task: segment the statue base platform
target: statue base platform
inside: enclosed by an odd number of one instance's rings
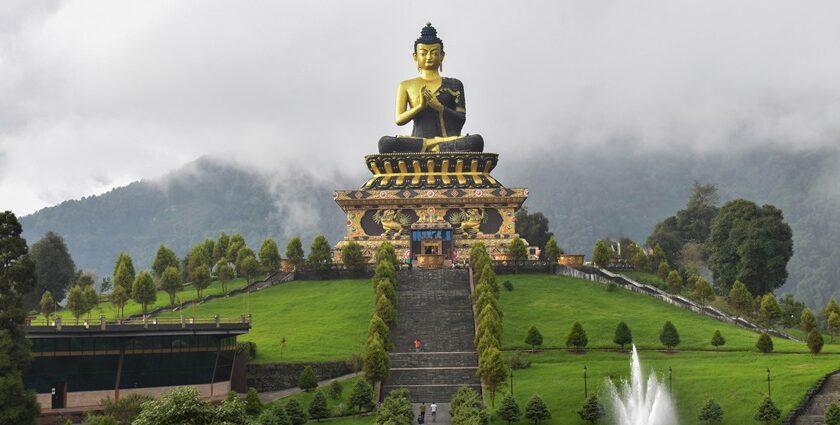
[[[394,153],[369,155],[365,157],[366,164],[373,175],[361,188],[366,189],[400,189],[407,188],[414,189],[437,188],[499,188],[503,186],[489,174],[498,162],[498,154],[477,152],[443,152],[439,153]]]

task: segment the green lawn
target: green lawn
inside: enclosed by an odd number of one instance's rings
[[[344,415],[356,412],[347,412],[348,400],[353,387],[361,377],[357,377],[346,380],[339,381],[343,389],[340,399],[336,400],[330,396],[330,385],[319,386],[317,390],[323,391],[328,401],[328,407],[332,415],[336,415],[341,414],[340,410],[345,409]],[[291,399],[296,399],[307,412],[316,392],[314,392],[300,392],[292,394],[269,403],[267,404],[280,403],[284,405]]]
[[[529,326],[536,325],[544,337],[544,347],[565,347],[565,340],[574,322],[580,321],[588,335],[590,348],[613,348],[617,347],[612,341],[617,323],[623,320],[630,327],[635,344],[641,349],[664,349],[659,340],[659,334],[665,321],[670,320],[676,327],[681,339],[680,349],[703,350],[713,350],[710,341],[715,330],[720,330],[726,341],[723,350],[753,351],[758,334],[663,302],[656,299],[619,288],[610,291],[607,285],[565,277],[545,274],[503,275],[499,280],[510,280],[514,286],[513,292],[502,290],[500,299],[503,313],[503,347],[508,348],[528,348],[524,341]],[[808,352],[805,343],[773,338],[775,350],[789,352]],[[840,352],[838,344],[825,344],[825,352]]]
[[[724,409],[724,424],[743,424],[754,423],[752,417],[758,404],[767,393],[766,368],[770,368],[773,400],[785,415],[796,405],[808,389],[819,377],[840,367],[840,357],[833,355],[787,354],[764,354],[744,352],[713,352],[709,353],[687,352],[672,354],[643,351],[640,355],[643,369],[646,376],[652,370],[667,383],[667,369],[673,368],[673,393],[681,425],[699,424],[697,413],[707,398],[714,398]],[[584,402],[583,365],[588,366],[588,390],[597,392],[604,402],[608,399],[606,384],[609,379],[616,381],[629,378],[630,358],[628,353],[590,351],[585,354],[571,354],[564,351],[546,351],[529,356],[533,362],[531,368],[514,371],[514,394],[521,407],[535,392],[543,396],[554,417],[543,425],[583,424],[576,412]],[[507,384],[496,397],[496,408],[508,389]]]
[[[662,289],[666,288],[666,284],[664,283],[660,277],[655,274],[645,272],[633,271],[616,271],[616,273],[622,274],[637,282],[654,286]]]
[[[98,307],[93,309],[90,314],[92,319],[98,322],[98,318],[100,314],[104,314],[108,320],[115,320],[117,316],[112,303],[108,302],[102,302]],[[190,284],[176,294],[176,303],[190,301],[198,298],[195,290]],[[153,305],[149,305],[146,310],[150,311],[159,307],[168,306],[170,302],[169,294],[164,291],[157,291],[156,296],[156,301]],[[142,306],[131,299],[125,306],[124,311],[124,316],[127,317],[134,314],[138,314],[142,313]],[[203,296],[218,294],[223,293],[222,289],[221,282],[217,280],[212,282],[203,292]],[[242,278],[229,281],[227,285],[227,291],[229,291],[246,286],[246,280]],[[73,323],[75,320],[70,311],[64,309],[60,309],[57,314],[62,318],[63,323]],[[44,316],[40,314],[35,319],[34,324],[44,324]],[[82,321],[86,315],[80,318]]]
[[[218,299],[190,308],[187,312],[201,318],[209,318],[218,313],[222,319],[236,319],[246,312],[251,312],[253,321],[252,328],[249,333],[237,339],[241,341],[253,341],[257,343],[257,357],[254,361],[259,363],[343,360],[353,353],[362,354],[368,324],[373,311],[373,291],[369,280],[333,280],[329,281],[296,281],[279,285],[251,294]],[[178,312],[163,313],[162,318],[174,319],[180,317]],[[280,341],[283,336],[287,341],[285,350],[281,353]]]

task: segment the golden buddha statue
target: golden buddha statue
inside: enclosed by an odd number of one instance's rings
[[[461,131],[466,119],[465,98],[463,84],[458,79],[441,77],[440,73],[444,56],[443,41],[437,37],[437,30],[428,23],[421,31],[421,36],[415,41],[413,57],[420,75],[400,83],[397,93],[395,121],[399,127],[413,121],[413,130],[411,136],[386,136],[379,139],[379,153],[410,152],[482,152],[484,143],[481,135],[471,135],[461,136]]]

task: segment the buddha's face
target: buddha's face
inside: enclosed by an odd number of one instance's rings
[[[417,44],[413,56],[418,68],[418,69],[429,70],[435,70],[439,69],[445,56],[441,45],[436,43],[437,44]]]

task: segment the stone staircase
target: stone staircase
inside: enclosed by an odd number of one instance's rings
[[[824,425],[824,410],[831,402],[840,400],[840,374],[835,374],[828,377],[819,393],[815,395],[803,413],[796,418],[792,423],[795,425]]]
[[[461,385],[468,385],[480,392],[480,382],[476,376],[477,358],[473,342],[474,334],[474,322],[470,299],[469,271],[461,269],[439,269],[435,270],[416,270],[401,272],[398,277],[397,290],[397,322],[391,331],[391,337],[395,348],[390,354],[391,375],[383,384],[383,396],[397,388],[409,389],[413,402],[446,403]],[[419,339],[422,344],[419,354],[415,352],[413,341]]]

